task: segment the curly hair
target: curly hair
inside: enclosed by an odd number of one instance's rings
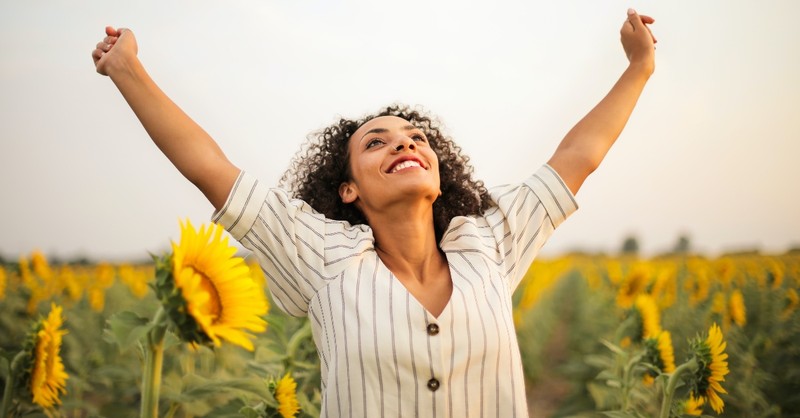
[[[354,120],[342,118],[336,123],[310,135],[307,142],[295,156],[280,181],[280,185],[288,189],[293,196],[304,201],[327,218],[346,221],[353,225],[369,223],[361,212],[354,204],[343,203],[339,194],[340,184],[351,180],[348,142],[353,133],[366,122],[381,116],[395,116],[406,120],[424,132],[439,161],[441,195],[433,204],[434,227],[437,243],[441,239],[452,218],[458,216],[482,214],[491,205],[488,192],[482,181],[472,179],[473,168],[469,164],[469,157],[461,154],[461,148],[442,132],[439,121],[427,113],[405,105],[396,104],[385,107],[376,113]]]

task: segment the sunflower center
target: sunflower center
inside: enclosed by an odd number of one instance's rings
[[[195,270],[195,273],[201,278],[199,287],[202,291],[206,292],[209,296],[208,300],[199,307],[199,309],[203,314],[208,316],[215,320],[221,316],[222,306],[219,293],[212,280],[210,279],[203,273]]]

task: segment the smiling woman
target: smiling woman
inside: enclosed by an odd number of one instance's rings
[[[187,179],[194,183],[217,209],[213,217],[258,258],[276,304],[290,315],[308,316],[321,362],[322,416],[459,416],[526,417],[527,407],[523,370],[512,315],[512,294],[538,252],[557,227],[578,208],[573,195],[597,167],[622,130],[654,66],[654,40],[646,25],[654,21],[630,10],[620,32],[630,65],[606,97],[569,131],[550,160],[521,183],[488,190],[473,178],[468,159],[430,116],[403,106],[393,106],[356,120],[342,119],[316,135],[296,157],[281,183],[290,189],[270,188],[229,162],[214,140],[175,105],[150,78],[137,58],[137,44],[130,30],[106,28],[106,36],[92,53],[98,73],[110,76],[156,144]]]
[[[294,196],[307,202],[312,207],[329,218],[347,221],[354,225],[367,223],[365,216],[355,205],[343,202],[340,195],[340,186],[352,180],[350,161],[351,154],[362,149],[352,150],[349,139],[362,126],[374,119],[389,116],[398,117],[415,128],[409,134],[422,134],[430,149],[435,153],[439,169],[440,197],[433,202],[434,227],[437,239],[440,239],[451,219],[456,216],[482,213],[490,204],[487,190],[482,182],[472,178],[473,169],[469,164],[469,158],[461,153],[461,149],[440,128],[435,118],[406,106],[392,105],[373,114],[355,120],[343,119],[315,134],[302,151],[297,154],[281,181],[281,185],[293,191]],[[383,132],[372,130],[365,147],[380,139]]]

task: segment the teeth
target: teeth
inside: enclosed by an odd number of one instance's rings
[[[416,161],[411,160],[407,160],[402,162],[398,164],[393,168],[391,172],[394,173],[403,169],[411,167],[421,167],[420,163]]]

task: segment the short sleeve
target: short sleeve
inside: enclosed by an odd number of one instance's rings
[[[348,265],[366,252],[374,252],[374,241],[371,229],[363,225],[352,226],[346,222],[327,219],[302,200],[291,198],[285,190],[267,187],[246,172],[242,172],[237,179],[224,206],[212,215],[212,220],[224,226],[234,238],[255,255],[266,276],[273,299],[282,310],[293,316],[305,316],[308,311],[308,303],[325,284],[336,277]]]
[[[521,184],[490,189],[490,195],[498,206],[488,210],[485,216],[502,258],[503,270],[511,290],[516,288],[541,248],[557,227],[570,215],[577,210],[578,206],[574,196],[554,169],[545,164]]]

